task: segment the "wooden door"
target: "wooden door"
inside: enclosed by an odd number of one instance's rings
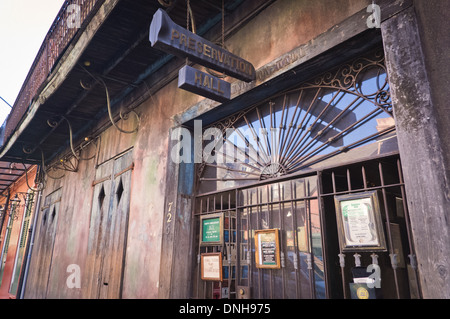
[[[41,209],[42,211],[38,226],[37,237],[36,255],[38,259],[37,266],[38,264],[37,274],[35,277],[36,283],[32,285],[35,289],[35,294],[34,298],[41,299],[46,298],[47,296],[48,285],[52,262],[55,240],[61,197],[61,187],[50,194],[45,198],[43,207]]]
[[[132,151],[99,166],[97,173],[98,177],[94,183],[94,192],[91,219],[88,252],[88,278],[89,282],[87,294],[89,298],[116,299],[121,297],[125,256],[128,222],[131,178],[132,170]]]

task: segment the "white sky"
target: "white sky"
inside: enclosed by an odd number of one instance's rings
[[[57,15],[65,0],[0,0],[0,96],[4,98],[9,104],[13,105],[25,79],[43,41],[50,27]],[[10,111],[10,107],[0,99],[0,127]]]

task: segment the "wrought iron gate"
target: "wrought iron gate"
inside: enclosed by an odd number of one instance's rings
[[[230,221],[224,223],[225,236],[222,245],[202,246],[198,240],[198,255],[213,252],[223,252],[223,282],[209,282],[198,280],[195,289],[195,297],[200,298],[216,297],[228,298],[312,298],[325,296],[325,287],[317,186],[317,176],[296,179],[199,197],[196,203],[198,217],[218,213],[224,214],[224,219]],[[281,268],[276,270],[256,268],[255,257],[255,243],[253,239],[256,229],[280,229],[280,241]],[[199,260],[197,271],[198,279],[201,273]]]
[[[367,277],[372,276],[372,272],[367,272],[366,268],[375,263],[380,267],[380,287],[377,291],[377,297],[393,299],[400,298],[421,298],[420,293],[417,266],[413,240],[409,220],[405,189],[400,160],[398,154],[340,167],[329,169],[319,173],[320,187],[320,194],[323,215],[321,220],[326,227],[326,248],[325,261],[328,267],[328,296],[335,298],[355,298],[359,296],[352,296],[351,285],[354,281],[354,270],[360,268]],[[352,250],[344,253],[338,244],[337,207],[336,200],[339,196],[354,195],[358,196],[371,192],[378,192],[379,211],[381,222],[381,230],[383,238],[386,242],[386,249],[377,251],[372,248]]]
[[[197,261],[196,265],[193,296],[197,298],[273,298],[277,299],[304,298],[351,298],[351,285],[355,279],[352,271],[356,268],[367,267],[374,263],[380,266],[381,287],[377,293],[378,298],[420,298],[417,270],[400,161],[397,154],[319,171],[314,174],[234,189],[229,191],[207,194],[197,197],[195,205],[196,245]],[[344,253],[339,247],[336,197],[350,194],[365,194],[372,191],[379,192],[383,233],[386,240],[386,250],[374,251],[370,249]],[[256,266],[256,254],[255,230],[278,229],[279,233],[281,267],[277,269],[261,269]],[[212,245],[204,245],[201,240],[200,219],[204,217],[222,215],[225,221],[223,241]],[[202,280],[201,255],[214,252],[222,254],[222,281]],[[367,272],[368,277],[373,273]]]
[[[382,49],[353,60],[292,89],[255,104],[204,129],[203,133],[204,149],[210,152],[198,166],[195,208],[195,241],[197,258],[193,296],[199,298],[351,298],[350,287],[353,282],[352,269],[378,261],[382,269],[383,293],[386,298],[418,298],[417,279],[413,242],[410,234],[405,195],[387,75],[385,71]],[[362,193],[368,191],[379,192],[379,204],[383,211],[378,218],[386,236],[387,252],[379,251],[376,258],[361,250],[359,256],[343,252],[339,244],[336,198],[341,195]],[[279,233],[279,251],[281,263],[279,269],[261,269],[255,265],[255,230],[277,229]],[[210,214],[220,214],[225,222],[223,240],[213,246],[200,241],[200,221]],[[202,280],[201,254],[218,252],[222,258],[221,281]]]

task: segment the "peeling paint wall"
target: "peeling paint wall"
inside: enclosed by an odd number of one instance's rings
[[[58,172],[60,179],[49,179],[42,196],[43,200],[57,189],[61,189],[61,198],[53,245],[50,250],[48,276],[48,280],[42,287],[38,282],[41,256],[37,250],[33,254],[25,298],[82,298],[90,295],[85,284],[78,288],[68,288],[67,281],[71,273],[66,270],[70,264],[80,265],[82,284],[92,269],[88,269],[88,247],[93,195],[93,183],[96,179],[96,166],[131,148],[134,165],[131,180],[131,193],[125,256],[122,298],[158,298],[160,265],[166,190],[179,187],[166,182],[169,151],[169,132],[176,124],[173,120],[177,114],[181,114],[204,98],[197,96],[177,88],[177,84],[174,80],[135,109],[140,117],[138,133],[124,134],[111,127],[102,133],[98,142],[98,155],[94,160],[80,161],[77,172]],[[333,26],[366,7],[370,1],[363,0],[315,1],[304,0],[300,1],[280,0],[270,6],[227,40],[226,45],[229,50],[254,64],[257,68],[261,67],[297,47],[313,39]],[[42,238],[43,217],[40,209],[36,231],[36,242]],[[131,113],[129,121],[118,121],[118,126],[130,129],[137,123]],[[188,210],[179,215],[190,214]],[[96,150],[86,150],[90,154]]]

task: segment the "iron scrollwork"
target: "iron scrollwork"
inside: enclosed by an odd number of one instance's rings
[[[299,85],[297,88],[283,92],[213,124],[205,129],[215,128],[222,132],[222,140],[215,146],[229,144],[233,152],[244,155],[225,163],[206,163],[204,158],[202,163],[197,166],[197,175],[199,182],[233,183],[244,181],[264,180],[292,173],[311,166],[334,156],[377,140],[382,136],[395,137],[395,128],[387,74],[385,69],[383,50],[356,59]],[[229,129],[235,130],[234,140],[230,140]],[[225,150],[215,149],[215,153],[222,152],[225,157],[229,157]],[[207,177],[204,176],[207,169],[216,169],[215,173],[210,170]],[[209,140],[203,143],[213,142]]]
[[[306,88],[320,87],[323,88],[331,88],[343,90],[355,95],[358,95],[367,100],[388,113],[392,116],[392,106],[388,80],[388,76],[381,77],[381,75],[386,75],[385,58],[382,51],[376,51],[369,56],[359,58],[349,63],[344,64],[335,70],[325,73],[317,77],[311,82],[307,82],[301,87]],[[365,91],[364,85],[364,81],[371,72],[376,74],[376,80],[377,86],[375,91],[371,92]]]

